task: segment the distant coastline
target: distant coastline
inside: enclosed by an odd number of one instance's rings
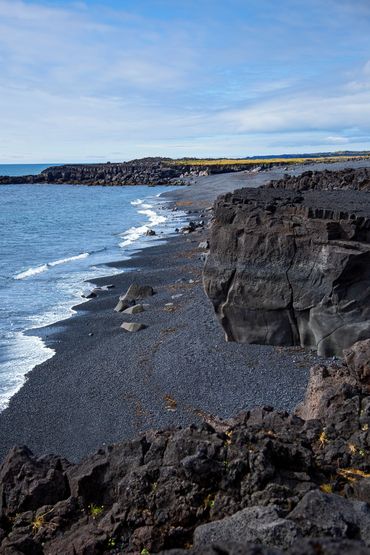
[[[86,185],[92,186],[161,185],[180,185],[187,184],[196,178],[209,175],[238,172],[242,171],[253,172],[263,171],[276,167],[286,167],[322,163],[332,164],[337,162],[365,160],[370,159],[370,154],[366,152],[339,152],[327,153],[288,155],[269,157],[265,156],[248,158],[219,158],[215,159],[187,158],[177,159],[152,157],[117,163],[75,164],[61,164],[52,166],[42,165],[24,165],[24,173],[21,165],[0,165],[0,184],[25,184],[48,183]]]

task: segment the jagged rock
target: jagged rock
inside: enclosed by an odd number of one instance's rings
[[[25,447],[12,449],[1,466],[0,471],[0,521],[5,514],[14,514],[36,509],[41,506],[55,503],[69,496],[69,487],[65,475],[65,471],[69,465],[66,461],[57,457],[49,456],[35,461],[30,450]]]
[[[357,386],[357,382],[356,378],[347,366],[340,366],[334,365],[329,368],[323,365],[317,365],[310,369],[310,379],[306,391],[305,399],[296,409],[295,414],[305,420],[308,420],[320,418],[323,414],[328,414],[329,407],[333,404],[336,410],[339,396],[341,395],[341,389],[345,383],[353,387]]]
[[[276,189],[286,189],[298,191],[317,190],[336,190],[340,189],[349,190],[370,191],[370,168],[364,167],[362,168],[348,168],[341,170],[308,171],[296,176],[292,175],[287,175],[282,179],[269,182],[265,187]]]
[[[227,543],[236,540],[244,544],[248,542],[255,543],[260,543],[272,547],[277,547],[285,549],[289,547],[301,536],[297,525],[293,522],[280,517],[278,508],[274,506],[268,507],[251,507],[238,512],[220,521],[217,521],[202,525],[196,528],[194,534],[194,546],[198,548],[213,543]]]
[[[346,363],[349,368],[360,386],[365,388],[370,393],[370,338],[369,340],[356,343],[349,349],[344,351],[344,356]]]
[[[286,550],[263,546],[252,546],[240,538],[223,544],[223,553],[315,555],[320,553],[332,555],[369,554],[361,541],[369,542],[370,510],[366,503],[370,477],[370,396],[366,388],[350,381],[362,368],[361,361],[370,355],[370,344],[366,341],[354,349],[363,354],[355,367],[334,364],[324,369],[330,393],[326,410],[314,420],[306,420],[265,406],[249,410],[229,420],[222,420],[206,413],[198,415],[205,423],[184,428],[147,432],[137,439],[105,447],[77,464],[70,464],[56,456],[36,457],[26,448],[12,450],[0,468],[0,554],[85,555],[97,553],[141,553],[144,549],[154,554],[166,549],[190,547],[195,530],[215,530],[215,535],[239,525],[241,534],[259,534],[258,539],[265,542],[290,542],[293,534],[300,532],[303,537]],[[191,553],[220,553],[217,546],[195,546]],[[335,393],[331,376],[336,376],[338,387]],[[327,539],[313,539],[317,534],[326,535]],[[333,493],[323,494],[319,488]]]
[[[281,551],[281,550],[261,545],[243,544],[232,542],[209,545],[202,547],[185,550],[176,549],[163,552],[159,555],[257,555],[295,555],[370,555],[370,549],[365,546],[362,542],[353,540],[336,540],[321,538],[317,538],[308,540],[302,539],[300,540],[288,550]]]
[[[217,543],[205,546],[201,546],[187,550],[175,549],[161,552],[160,555],[283,555],[283,552],[280,550],[261,545],[251,544],[244,544],[234,541],[230,542],[224,543]]]
[[[335,538],[360,539],[368,546],[370,545],[370,508],[366,503],[346,499],[338,495],[328,494],[316,490],[307,493],[294,509],[286,518],[296,523],[300,528],[305,536],[319,537],[324,536]]]
[[[338,355],[356,341],[370,337],[369,300],[367,289],[370,284],[370,198],[367,193],[343,191],[309,191],[299,195],[283,190],[261,189],[242,189],[220,197],[215,203],[215,220],[211,229],[210,252],[204,270],[205,289],[213,304],[229,341],[278,345],[299,345],[316,349],[323,356]]]
[[[365,546],[362,542],[354,540],[340,540],[320,538],[314,538],[316,539],[301,540],[289,550],[287,551],[288,555],[370,555],[370,549]]]
[[[146,327],[144,324],[140,323],[136,323],[132,322],[128,323],[129,322],[125,322],[121,324],[121,328],[128,332],[134,333],[142,330],[146,328]]]
[[[143,305],[139,304],[137,304],[135,305],[127,308],[122,312],[125,314],[136,314],[140,313],[144,311],[144,309]]]
[[[149,297],[154,295],[154,291],[152,287],[147,285],[141,285],[133,283],[129,288],[125,294],[121,295],[119,299],[122,301],[126,301],[130,302]]]

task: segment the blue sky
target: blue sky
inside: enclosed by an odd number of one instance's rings
[[[224,0],[145,0],[87,0],[83,1],[53,0],[0,0],[0,163],[126,160],[147,155],[190,156],[237,156],[370,148],[370,0]]]

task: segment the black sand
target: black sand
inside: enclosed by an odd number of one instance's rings
[[[97,284],[112,283],[116,287],[81,306],[77,315],[67,321],[45,328],[42,333],[48,346],[56,349],[56,355],[30,372],[24,387],[12,398],[9,407],[0,414],[0,460],[14,444],[27,444],[36,454],[55,452],[75,461],[105,444],[132,437],[145,429],[189,424],[202,418],[202,410],[225,418],[256,404],[267,404],[283,409],[292,409],[302,398],[306,387],[309,368],[315,360],[314,356],[301,350],[226,343],[202,287],[199,243],[207,235],[206,231],[172,238],[158,246],[145,249],[129,261],[118,264],[126,271],[113,277],[96,280]],[[210,205],[217,194],[246,185],[256,186],[269,179],[281,176],[284,169],[252,176],[248,174],[223,175],[197,179],[198,184],[165,195],[182,204],[192,202],[187,207],[193,210]],[[157,293],[147,301],[149,306],[145,312],[132,317],[113,312],[118,297],[134,281],[153,286]],[[119,328],[123,321],[144,322],[148,328],[136,334],[129,334]],[[174,302],[174,311],[166,310],[165,303]],[[329,168],[337,169],[338,164],[331,164]],[[310,169],[305,165],[300,171]],[[199,213],[190,216],[199,218]]]

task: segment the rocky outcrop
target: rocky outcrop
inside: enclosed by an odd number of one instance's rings
[[[204,270],[205,289],[214,306],[229,341],[277,345],[299,345],[316,349],[320,355],[338,355],[357,340],[370,338],[370,196],[366,192],[338,191],[306,191],[298,194],[291,191],[264,188],[239,190],[221,197],[215,203],[214,221],[211,232],[210,251]]]
[[[286,174],[283,179],[271,181],[265,186],[268,188],[293,190],[297,191],[320,190],[349,190],[370,191],[370,168],[365,167],[356,169],[350,168],[337,171],[328,170],[320,171],[308,171],[296,176]]]
[[[158,552],[173,549],[172,553],[212,553],[280,555],[284,553],[313,555],[319,553],[334,555],[370,553],[370,397],[364,371],[370,359],[370,340],[356,345],[346,353],[345,363],[313,369],[312,376],[316,384],[310,387],[303,405],[292,415],[265,407],[249,410],[230,420],[220,421],[213,416],[214,425],[207,424],[180,429],[149,432],[135,440],[107,447],[76,465],[54,456],[35,457],[25,448],[13,448],[0,468],[0,554],[81,555]],[[316,373],[320,373],[320,388],[317,387]],[[305,420],[297,414],[316,417]]]
[[[72,184],[110,186],[137,185],[166,185],[183,184],[183,178],[220,173],[240,171],[245,169],[250,170],[256,168],[258,164],[250,164],[242,165],[238,164],[202,165],[196,165],[182,164],[167,158],[144,158],[121,163],[91,164],[75,164],[51,167],[46,169],[38,175],[18,176],[14,177],[0,176],[0,184],[47,183],[54,184]],[[258,168],[265,169],[272,165],[267,163]]]

